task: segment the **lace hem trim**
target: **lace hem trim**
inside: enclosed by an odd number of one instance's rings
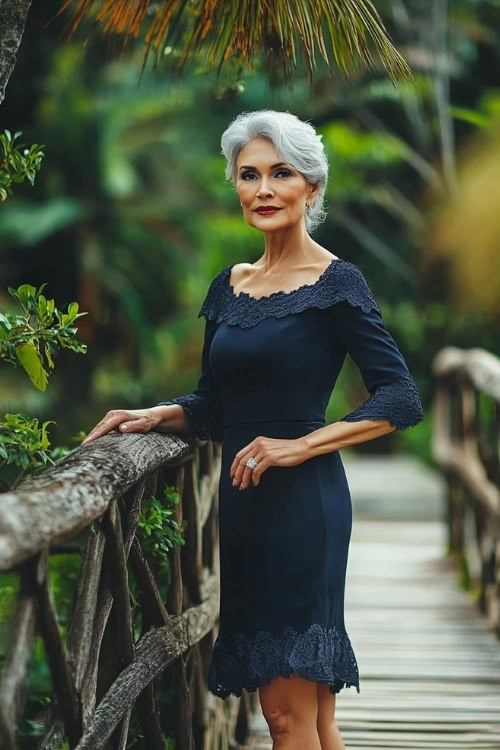
[[[403,431],[420,423],[425,418],[420,397],[415,381],[411,375],[400,376],[390,383],[379,386],[371,396],[352,412],[343,417],[338,421],[360,421],[365,419],[372,420],[387,420],[395,428]]]
[[[278,291],[258,299],[243,291],[236,296],[229,281],[232,265],[227,266],[213,279],[198,315],[219,322],[223,321],[231,325],[238,325],[243,328],[249,328],[269,317],[281,318],[313,307],[324,309],[344,300],[353,306],[357,306],[368,312],[372,309],[379,311],[378,305],[362,272],[357,266],[343,259],[334,259],[314,284],[305,284],[290,292]]]
[[[300,632],[288,625],[280,635],[261,630],[251,638],[238,631],[226,639],[219,633],[215,642],[208,678],[208,688],[213,695],[224,698],[230,695],[241,696],[243,687],[249,692],[254,692],[259,686],[268,685],[277,675],[288,679],[293,672],[309,680],[329,684],[329,693],[338,693],[342,688],[354,686],[359,694],[359,672],[355,656],[347,633],[334,627],[329,628],[313,623],[306,632]]]

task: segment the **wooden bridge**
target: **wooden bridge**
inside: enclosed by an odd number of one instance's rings
[[[221,462],[220,445],[159,433],[122,435],[115,432],[72,452],[40,475],[34,476],[0,498],[0,573],[16,581],[13,611],[0,619],[0,748],[15,750],[26,701],[34,639],[41,637],[51,678],[53,697],[38,721],[39,750],[124,750],[131,745],[146,750],[164,750],[166,742],[174,738],[176,750],[221,750],[271,747],[267,729],[259,718],[257,693],[219,700],[207,692],[207,672],[216,635],[219,597],[217,489]],[[348,748],[499,749],[500,743],[500,361],[486,351],[445,348],[432,363],[436,380],[433,407],[432,454],[437,469],[427,470],[413,459],[355,458],[342,451],[354,503],[354,522],[346,591],[346,623],[360,666],[361,692],[346,688],[338,697],[337,718]],[[186,524],[185,539],[168,551],[168,568],[161,564],[142,530],[141,511],[155,503],[154,525],[174,500],[176,529]],[[63,553],[81,557],[70,620],[58,610],[51,591],[50,560]]]
[[[446,555],[445,488],[438,475],[426,470],[417,460],[399,458],[344,460],[353,498],[354,518],[346,587],[346,624],[358,661],[360,672],[360,694],[352,688],[341,691],[337,698],[337,722],[348,750],[364,749],[489,750],[500,748],[500,648],[498,640],[470,594],[458,587],[456,567]],[[251,738],[246,746],[250,750],[269,750],[273,745],[264,719],[259,712],[253,719]]]

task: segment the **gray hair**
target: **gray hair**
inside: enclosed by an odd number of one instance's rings
[[[254,137],[265,137],[271,140],[280,158],[302,173],[308,183],[319,183],[318,194],[311,207],[306,211],[305,218],[306,229],[310,234],[326,219],[327,214],[324,208],[324,199],[328,178],[328,162],[322,141],[322,135],[317,134],[313,126],[287,111],[277,111],[269,109],[243,112],[234,119],[221,136],[221,150],[226,159],[225,177],[236,185],[237,169],[236,161],[238,153]]]

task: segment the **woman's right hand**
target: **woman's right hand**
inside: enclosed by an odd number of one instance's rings
[[[129,410],[123,409],[109,410],[105,416],[88,434],[82,441],[80,445],[84,445],[96,439],[113,430],[118,429],[122,433],[135,432],[145,433],[155,428],[161,421],[160,410],[152,408]]]

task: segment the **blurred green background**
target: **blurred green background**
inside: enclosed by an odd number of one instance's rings
[[[332,77],[319,59],[311,87],[299,62],[290,88],[279,72],[271,87],[265,57],[257,57],[253,72],[240,73],[233,59],[226,63],[218,80],[195,57],[176,78],[168,74],[161,58],[156,71],[149,62],[141,75],[143,48],[139,42],[122,51],[120,42],[95,31],[91,14],[69,42],[64,36],[68,14],[47,24],[61,6],[61,0],[49,0],[32,6],[18,59],[0,110],[0,129],[21,130],[24,143],[43,143],[46,156],[33,188],[24,182],[0,207],[0,313],[17,311],[7,287],[48,282],[44,292],[60,309],[73,300],[88,314],[78,320],[79,339],[88,346],[85,355],[62,349],[45,392],[35,389],[22,369],[1,364],[0,410],[13,413],[22,412],[42,420],[56,420],[48,429],[53,447],[79,444],[71,438],[81,430],[88,432],[109,408],[141,408],[193,390],[199,377],[204,320],[196,317],[211,279],[227,264],[258,259],[263,249],[263,236],[244,222],[235,190],[225,179],[219,138],[236,113],[263,108],[285,109],[311,122],[323,136],[330,164],[326,222],[312,235],[319,244],[361,268],[376,295],[386,323],[404,355],[422,396],[425,421],[407,432],[397,431],[351,449],[364,452],[409,451],[430,463],[432,378],[432,358],[444,346],[481,347],[500,355],[500,1],[426,0],[375,2],[392,38],[414,73],[415,81],[394,87],[381,65],[348,79],[339,74]],[[18,745],[31,750],[33,738],[41,734],[52,687],[40,637],[28,679],[30,688]],[[65,633],[82,556],[68,553],[51,559],[50,577],[61,629]],[[347,359],[329,406],[326,419],[334,421],[367,397],[357,368]],[[0,578],[0,641],[5,640],[18,580],[8,573]],[[176,57],[176,48],[167,47],[163,57]]]
[[[0,129],[23,130],[22,141],[45,144],[46,158],[33,188],[23,183],[0,209],[0,311],[14,309],[6,286],[48,283],[44,293],[60,307],[74,299],[88,315],[78,320],[79,338],[89,346],[86,356],[63,350],[46,392],[36,391],[20,368],[2,367],[1,409],[57,421],[49,429],[52,445],[67,443],[78,430],[89,431],[109,408],[139,408],[194,390],[199,374],[204,321],[196,316],[211,280],[226,264],[257,259],[263,251],[263,236],[244,222],[235,190],[225,180],[219,137],[236,113],[265,107],[290,111],[312,122],[323,136],[329,159],[328,217],[313,238],[333,253],[358,265],[370,282],[388,326],[406,358],[424,401],[425,421],[414,429],[364,444],[359,450],[407,449],[429,459],[433,356],[443,345],[480,346],[499,354],[500,278],[497,203],[500,151],[496,142],[500,109],[500,2],[457,1],[443,15],[440,3],[376,3],[393,40],[413,70],[416,83],[393,86],[383,69],[359,73],[352,79],[330,75],[320,61],[311,88],[298,68],[292,89],[280,77],[271,89],[265,63],[258,58],[253,72],[240,75],[230,60],[218,81],[193,59],[176,79],[160,64],[155,72],[148,63],[140,81],[142,45],[125,50],[95,32],[84,46],[92,21],[86,22],[69,42],[63,36],[67,15],[45,26],[61,5],[53,0],[32,6],[16,66],[0,114]],[[347,361],[326,415],[333,421],[367,396],[356,366]]]

